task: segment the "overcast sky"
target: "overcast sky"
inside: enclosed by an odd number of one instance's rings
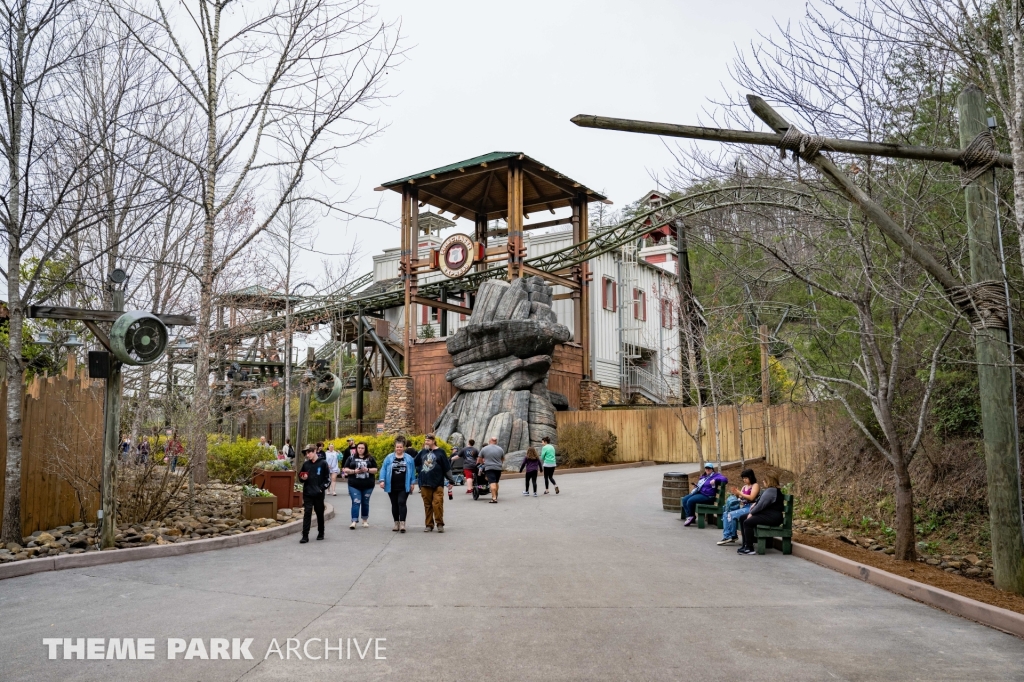
[[[658,137],[578,128],[568,120],[582,113],[695,124],[711,98],[721,99],[723,86],[730,87],[727,68],[737,49],[745,49],[763,32],[774,32],[776,23],[797,22],[804,12],[804,0],[632,0],[522,0],[510,3],[475,0],[382,0],[380,11],[384,20],[399,20],[407,51],[403,63],[388,74],[389,103],[376,112],[389,128],[365,146],[343,153],[345,191],[354,190],[353,208],[364,210],[380,205],[378,217],[397,224],[400,195],[372,192],[380,183],[493,151],[521,151],[611,198],[619,209],[655,185],[651,176],[672,165],[672,158]],[[372,256],[399,243],[398,229],[374,221],[355,219],[346,225],[324,220],[316,246],[323,251],[341,251],[357,238],[362,252],[358,273],[370,271]],[[310,254],[311,267],[321,257]]]

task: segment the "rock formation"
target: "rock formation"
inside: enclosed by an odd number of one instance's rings
[[[548,393],[547,378],[555,345],[569,341],[570,333],[567,327],[559,323],[551,307],[552,288],[539,277],[527,277],[508,282],[491,280],[481,284],[469,322],[446,342],[455,367],[445,376],[459,391],[442,411],[434,425],[434,433],[453,444],[473,438],[480,448],[493,436],[507,453],[506,468],[517,467],[527,447],[539,447],[545,435],[555,442],[555,403],[566,402],[564,396]]]

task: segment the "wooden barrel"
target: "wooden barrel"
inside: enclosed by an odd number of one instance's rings
[[[677,472],[668,472],[664,474],[662,492],[663,506],[663,510],[677,513],[681,512],[680,499],[687,495],[689,490],[688,474]]]

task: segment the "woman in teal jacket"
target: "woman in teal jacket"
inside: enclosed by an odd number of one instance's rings
[[[379,475],[380,485],[387,493],[391,501],[392,513],[394,524],[393,531],[406,532],[407,500],[410,493],[414,491],[415,485],[415,466],[413,458],[405,452],[405,440],[399,437],[395,443],[395,451],[387,456],[381,466]]]

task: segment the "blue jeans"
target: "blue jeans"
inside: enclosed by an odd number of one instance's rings
[[[360,505],[362,508],[362,518],[364,521],[368,519],[370,498],[373,491],[373,487],[366,490],[359,490],[349,485],[348,489],[350,498],[352,503],[351,508],[351,519],[353,523],[357,521],[360,515]]]
[[[725,512],[723,520],[723,539],[728,539],[738,537],[737,526],[737,521],[748,513],[752,506],[752,504],[742,501],[734,496],[730,496],[726,501]]]
[[[694,516],[694,509],[697,504],[713,504],[716,500],[712,497],[695,492],[688,495],[682,499],[682,503],[683,509],[687,518]]]

